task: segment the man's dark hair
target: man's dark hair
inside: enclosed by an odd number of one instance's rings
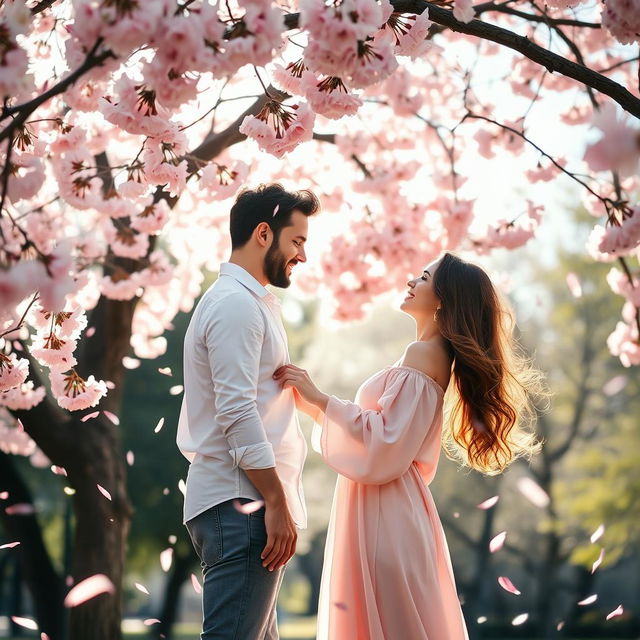
[[[310,190],[303,190],[292,192],[286,191],[281,184],[262,184],[255,189],[245,189],[238,195],[230,213],[230,231],[232,246],[232,251],[245,245],[258,225],[263,222],[268,223],[277,241],[283,227],[290,226],[292,211],[299,211],[308,217],[314,214],[319,210],[320,205],[316,196]]]

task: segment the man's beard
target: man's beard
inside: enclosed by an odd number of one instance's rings
[[[286,288],[290,286],[291,282],[286,270],[289,263],[285,258],[280,250],[278,238],[274,238],[274,240],[267,252],[264,259],[264,268],[266,277],[271,285],[281,288]]]

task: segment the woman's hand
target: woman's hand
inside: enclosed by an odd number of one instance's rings
[[[317,413],[317,409],[324,411],[328,402],[329,396],[320,391],[308,375],[307,371],[292,364],[287,364],[277,370],[274,374],[274,379],[284,388],[292,388],[296,397],[296,404],[299,408],[313,417]]]

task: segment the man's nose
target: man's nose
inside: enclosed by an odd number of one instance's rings
[[[303,262],[303,263],[307,261],[306,254],[304,248],[301,247],[298,252],[297,257],[298,262]]]

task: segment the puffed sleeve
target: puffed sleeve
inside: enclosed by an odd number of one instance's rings
[[[408,470],[421,448],[431,429],[441,424],[442,392],[435,381],[417,370],[405,366],[388,370],[383,393],[378,402],[378,410],[365,410],[356,404],[331,396],[324,414],[319,414],[316,419],[317,424],[314,440],[326,463],[340,474],[362,484],[385,484],[401,476]]]

